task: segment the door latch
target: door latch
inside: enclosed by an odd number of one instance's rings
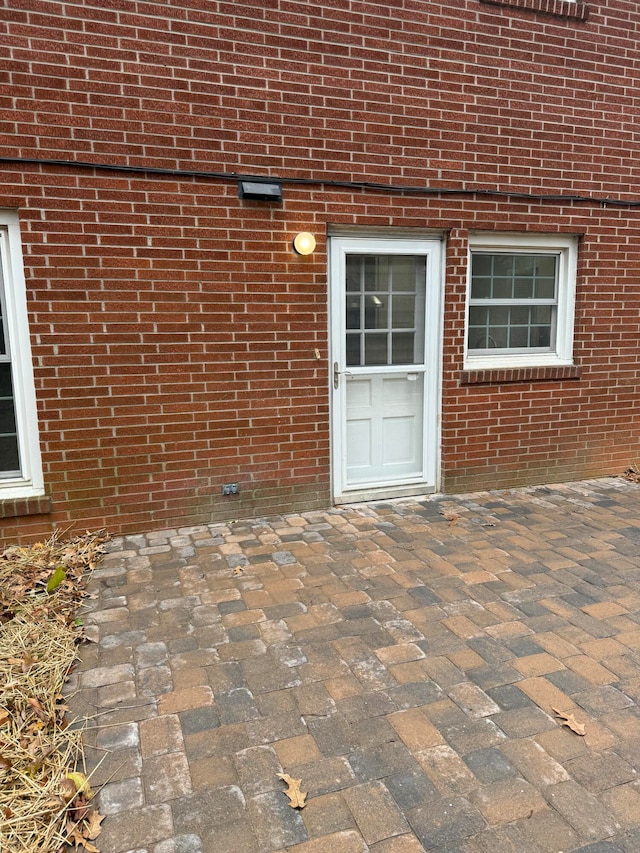
[[[350,376],[352,375],[351,371],[345,370],[340,372],[337,360],[333,365],[333,383],[334,389],[338,389],[339,385],[339,379],[340,375]]]

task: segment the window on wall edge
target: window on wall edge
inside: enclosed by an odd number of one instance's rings
[[[469,250],[464,369],[493,369],[523,367],[565,366],[573,364],[573,338],[577,253],[577,238],[563,235],[485,234],[470,234]]]
[[[0,500],[38,496],[44,492],[38,433],[36,402],[28,323],[24,272],[18,216],[13,211],[0,211]]]

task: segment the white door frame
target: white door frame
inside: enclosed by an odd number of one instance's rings
[[[443,240],[440,235],[420,238],[330,237],[329,244],[330,359],[332,488],[334,503],[345,503],[405,496],[436,491],[439,485],[440,463],[443,283],[444,279],[444,261]],[[348,486],[346,472],[346,390],[345,371],[349,372],[346,363],[345,327],[346,323],[345,298],[346,254],[388,254],[427,256],[425,307],[423,445],[423,476],[390,483],[382,483],[371,486]],[[367,371],[372,373],[393,371],[393,368],[373,367]]]

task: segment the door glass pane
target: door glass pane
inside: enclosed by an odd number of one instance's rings
[[[357,291],[361,290],[361,270],[362,266],[361,259],[357,256],[347,256],[346,261],[346,288],[347,292]]]
[[[389,289],[389,259],[384,256],[366,256],[363,258],[364,268],[364,289],[367,291],[383,291]]]
[[[381,334],[377,333],[370,333],[365,336],[365,357],[364,364],[368,366],[381,365],[389,364],[388,359],[387,345],[388,335],[385,333]]]
[[[361,334],[346,334],[346,364],[349,366],[361,366],[361,354],[360,350]]]
[[[361,329],[361,296],[348,293],[346,297],[346,329]]]
[[[411,331],[410,333],[394,333],[392,336],[392,364],[411,364],[414,360],[414,335]]]
[[[405,292],[415,292],[416,286],[416,274],[420,267],[424,267],[424,258],[409,256],[392,256],[392,288],[394,292],[402,291]]]
[[[382,295],[368,294],[364,298],[365,310],[364,312],[365,316],[364,329],[388,329],[388,295]]]
[[[392,326],[394,329],[403,328],[413,328],[415,320],[415,296],[393,295],[392,310]]]

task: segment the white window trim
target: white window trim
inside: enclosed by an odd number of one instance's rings
[[[465,312],[464,357],[464,370],[495,369],[526,367],[573,366],[573,344],[577,259],[577,237],[559,234],[542,235],[538,234],[506,233],[493,233],[473,233],[469,235],[467,289]],[[477,355],[468,353],[468,323],[471,286],[471,253],[476,250],[511,253],[522,251],[545,253],[556,253],[558,257],[558,289],[555,352],[505,353],[497,350],[495,355],[484,353]]]
[[[0,256],[4,309],[6,313],[6,335],[12,367],[13,390],[19,449],[22,470],[20,477],[0,478],[0,500],[34,497],[45,494],[38,432],[35,388],[28,321],[25,279],[18,214],[14,211],[0,210]]]

